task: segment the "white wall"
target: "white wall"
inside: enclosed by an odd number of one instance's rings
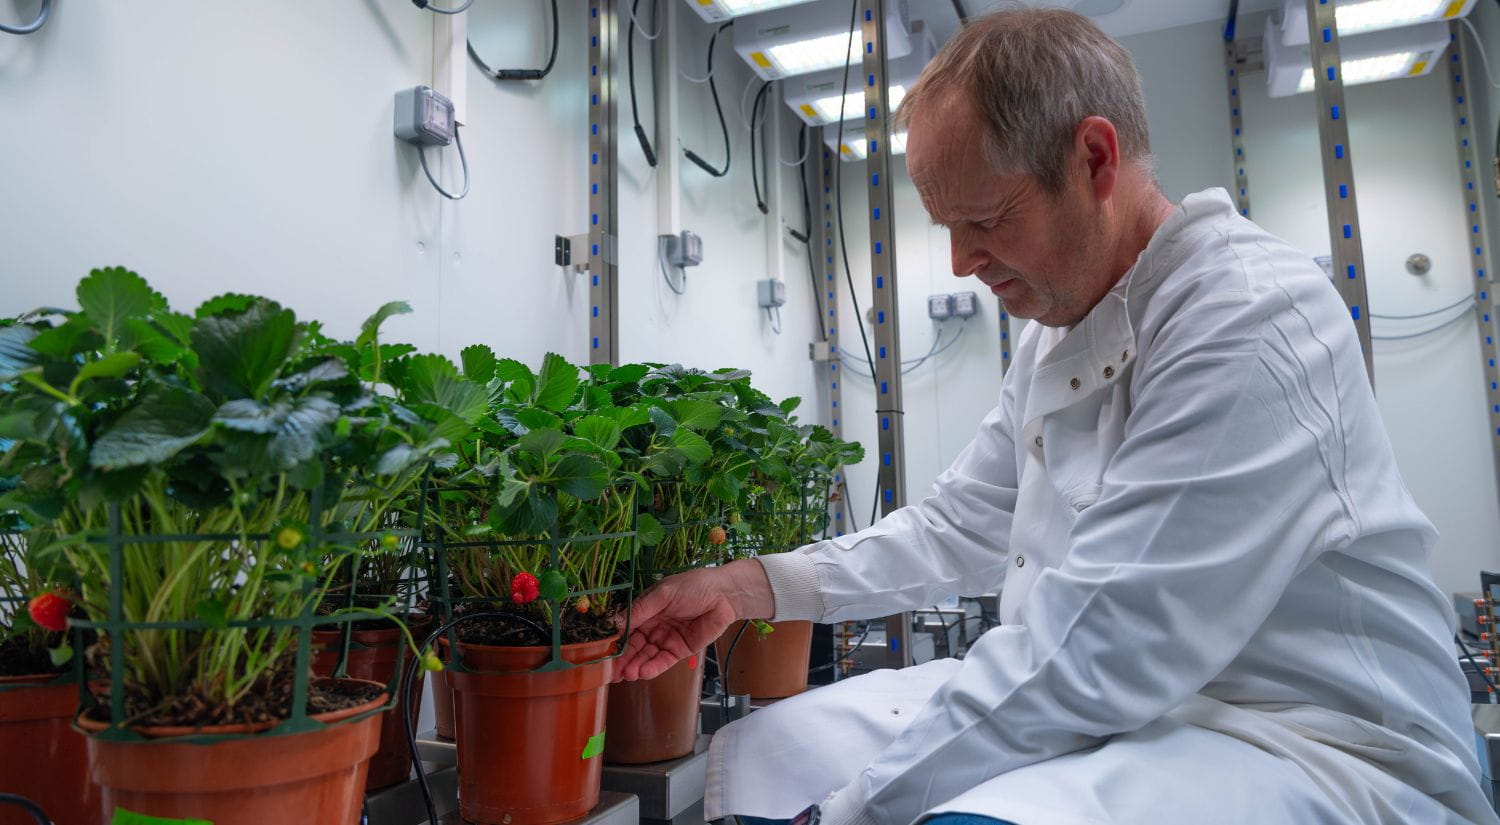
[[[1392,315],[1420,313],[1459,301],[1472,292],[1467,243],[1446,75],[1441,67],[1431,76],[1348,88],[1347,107],[1372,313]],[[1475,319],[1471,317],[1436,334],[1411,341],[1375,341],[1376,387],[1381,410],[1408,487],[1443,534],[1432,564],[1439,585],[1447,590],[1477,590],[1477,571],[1500,567],[1500,524]],[[1210,23],[1125,38],[1143,73],[1161,179],[1171,196],[1232,182],[1220,24]],[[1242,84],[1252,219],[1312,255],[1328,255],[1329,247],[1313,95],[1270,100],[1261,74],[1246,76]],[[1426,329],[1434,319],[1403,321],[1375,318],[1375,335],[1398,335]],[[1405,259],[1417,251],[1432,257],[1433,271],[1420,279],[1406,273]],[[1262,15],[1241,21],[1241,33],[1262,31]]]

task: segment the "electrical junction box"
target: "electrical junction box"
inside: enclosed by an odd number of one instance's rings
[[[929,295],[928,302],[928,317],[933,320],[945,320],[953,316],[953,296],[946,294]]]
[[[786,288],[784,282],[773,278],[768,278],[757,282],[758,301],[761,308],[778,308],[786,304]]]
[[[418,145],[447,145],[453,140],[455,132],[455,116],[453,103],[429,86],[417,86],[396,93],[395,101],[394,130],[396,136],[404,141]]]
[[[687,229],[676,235],[665,235],[661,236],[665,245],[664,254],[669,265],[679,267],[696,266],[701,264],[703,259],[703,243],[701,237]]]
[[[963,318],[969,318],[977,313],[977,296],[975,292],[970,291],[952,294],[952,308],[954,317]]]
[[[827,341],[814,341],[809,344],[809,357],[811,361],[817,362],[821,363],[831,361],[833,356],[832,351],[832,345]]]

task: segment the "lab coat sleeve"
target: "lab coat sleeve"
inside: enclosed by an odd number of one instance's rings
[[[1003,583],[1012,519],[1018,493],[1016,458],[1011,413],[1014,403],[1014,383],[1009,375],[1003,383],[1000,404],[983,420],[975,439],[936,481],[932,494],[916,505],[900,508],[864,530],[785,553],[760,557],[775,595],[775,620],[808,619],[825,623],[875,617],[929,605],[944,593],[975,596],[998,590]]]
[[[1336,318],[1331,290],[1315,324],[1279,296],[1197,309],[1172,319],[1154,344],[1150,363],[1137,363],[1134,402],[1121,446],[1103,470],[1101,497],[1075,520],[1065,561],[1039,573],[1015,623],[989,631],[971,648],[960,669],[902,734],[849,785],[826,800],[824,822],[907,825],[928,809],[1013,769],[1097,744],[1105,737],[1138,729],[1184,702],[1228,666],[1276,605],[1289,581],[1320,552],[1349,541],[1354,517],[1341,493],[1342,449],[1337,383],[1364,380],[1346,315]]]

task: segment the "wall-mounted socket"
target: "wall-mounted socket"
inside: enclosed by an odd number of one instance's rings
[[[827,341],[814,341],[809,344],[809,357],[811,361],[822,363],[831,361],[833,357],[831,344]]]
[[[954,317],[963,318],[969,318],[977,313],[977,296],[975,292],[969,291],[952,294],[952,313]]]
[[[778,308],[786,304],[786,287],[783,281],[771,277],[757,282],[757,294],[759,306],[763,308]]]
[[[665,235],[661,236],[664,245],[664,254],[669,265],[679,267],[697,266],[702,263],[704,251],[702,238],[688,229],[676,235]]]
[[[946,294],[934,294],[928,296],[928,317],[933,320],[945,320],[953,316],[953,296]]]

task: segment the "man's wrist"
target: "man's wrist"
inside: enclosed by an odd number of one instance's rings
[[[732,562],[724,568],[732,574],[732,589],[730,597],[738,619],[770,619],[775,613],[775,602],[771,585],[764,568],[756,559],[743,559]]]

